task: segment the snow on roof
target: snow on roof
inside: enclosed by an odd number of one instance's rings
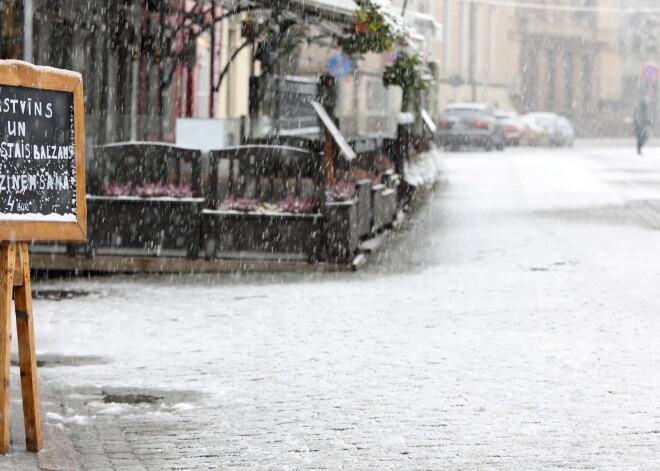
[[[359,7],[353,0],[288,0],[292,3],[297,3],[302,4],[305,6],[316,7],[338,13],[342,13],[352,15],[354,11]]]
[[[452,104],[447,105],[446,109],[484,109],[489,107],[490,106],[484,103],[454,103]]]

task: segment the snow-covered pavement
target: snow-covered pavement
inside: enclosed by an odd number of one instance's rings
[[[660,307],[656,288],[660,280],[660,149],[650,149],[640,158],[629,148],[584,148],[572,150],[508,150],[503,153],[445,153],[446,183],[365,270],[351,274],[236,275],[123,277],[47,281],[35,285],[45,297],[35,301],[37,345],[41,361],[40,382],[62,405],[61,412],[47,415],[48,426],[63,427],[74,445],[81,469],[166,469],[537,470],[562,469],[635,470],[656,468],[659,449]],[[57,289],[80,291],[68,300],[47,299]]]

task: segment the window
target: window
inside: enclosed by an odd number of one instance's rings
[[[366,106],[368,111],[384,111],[388,109],[388,93],[381,80],[369,80],[367,83]]]

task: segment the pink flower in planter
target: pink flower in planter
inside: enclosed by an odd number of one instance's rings
[[[183,184],[179,185],[169,184],[164,188],[164,195],[169,197],[180,198],[192,197],[193,196],[191,184]]]
[[[153,197],[162,196],[161,191],[160,185],[151,183],[145,182],[135,187],[134,192],[135,195],[141,197]]]
[[[103,186],[103,191],[105,196],[123,196],[130,195],[131,191],[131,187],[130,183],[125,184],[121,184],[117,182],[111,182]]]
[[[387,155],[380,153],[375,157],[374,161],[374,165],[376,169],[380,171],[384,171],[394,169],[394,164],[392,160]]]
[[[180,184],[182,185],[151,183],[146,182],[137,186],[134,191],[134,195],[141,197],[167,197],[178,198],[193,197],[192,189],[190,184]]]
[[[380,178],[377,174],[361,169],[353,169],[343,173],[339,180],[346,180],[354,182],[357,182],[358,180],[367,179],[371,180],[373,186],[380,183]]]
[[[277,202],[276,205],[281,211],[299,214],[311,213],[314,212],[314,202],[311,198],[307,197],[296,197],[290,196],[286,198]]]
[[[347,201],[353,198],[356,192],[355,181],[343,180],[337,180],[334,185],[328,188],[326,195],[329,201]]]
[[[255,199],[251,199],[245,196],[238,198],[230,196],[218,205],[218,209],[223,210],[251,211],[256,210],[259,203],[259,201]]]

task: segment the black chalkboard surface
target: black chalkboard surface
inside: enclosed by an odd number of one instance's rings
[[[0,219],[52,221],[76,221],[76,170],[73,111],[73,94],[65,91],[45,90],[18,86],[0,85]]]

